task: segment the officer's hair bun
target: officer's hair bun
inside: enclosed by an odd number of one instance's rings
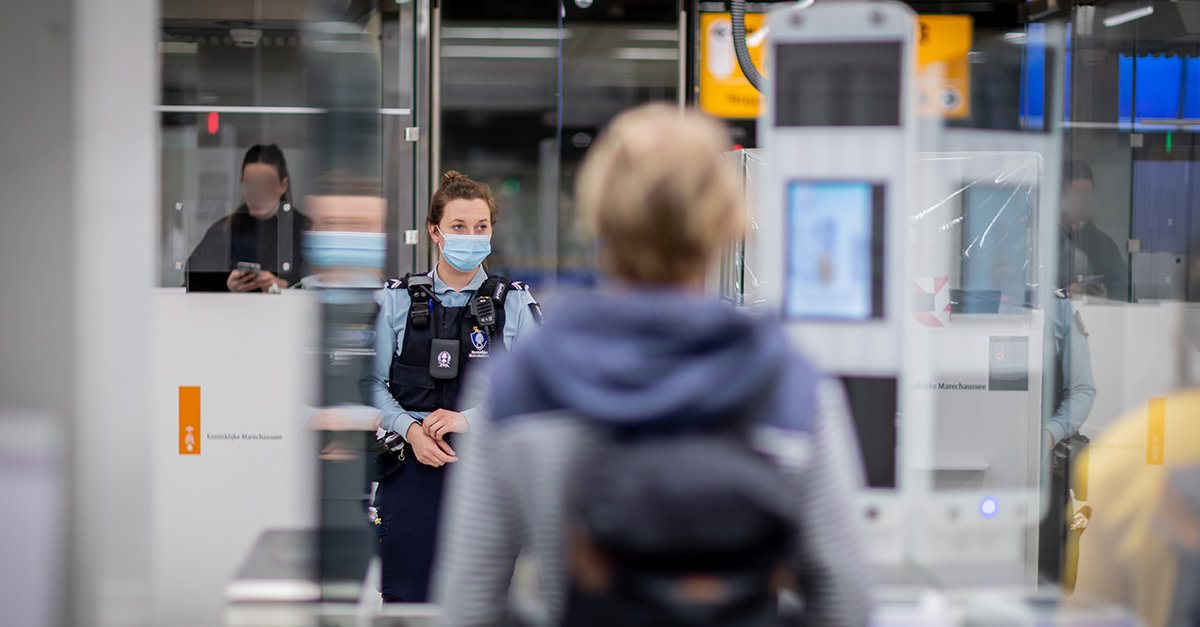
[[[470,181],[469,176],[453,170],[449,170],[442,175],[441,180],[440,187],[444,188],[455,181],[464,180]]]

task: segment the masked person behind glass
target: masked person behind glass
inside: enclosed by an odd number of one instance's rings
[[[593,228],[610,282],[591,293],[563,297],[535,342],[522,344],[492,376],[487,419],[478,421],[451,485],[438,579],[448,626],[489,626],[515,623],[508,593],[518,553],[534,557],[546,624],[573,626],[777,625],[777,594],[787,588],[802,594],[806,625],[866,625],[868,603],[854,515],[854,494],[862,485],[862,465],[840,383],[824,377],[792,349],[778,320],[751,316],[704,296],[704,282],[725,245],[739,235],[745,219],[734,181],[721,156],[732,144],[724,127],[712,118],[658,103],[623,113],[592,145],[577,180],[576,195],[584,221]]]
[[[244,202],[231,214],[213,223],[187,262],[189,288],[207,291],[266,292],[294,286],[305,274],[300,249],[301,233],[309,228],[310,220],[291,205],[290,183],[286,160],[278,145],[259,145],[250,148],[244,158],[241,171],[241,180]],[[209,282],[203,277],[217,273],[224,275],[211,286],[199,286],[195,284]],[[257,264],[254,269],[244,264]]]
[[[458,461],[451,434],[467,432],[473,425],[473,409],[465,406],[460,390],[470,371],[509,351],[540,319],[540,309],[523,284],[489,274],[480,266],[491,252],[490,239],[499,208],[490,188],[454,171],[444,173],[440,187],[432,197],[426,227],[441,256],[432,272],[389,281],[383,293],[376,325],[376,354],[373,371],[363,383],[370,402],[382,411],[381,427],[398,456],[380,461],[380,479],[375,501],[379,517],[383,599],[389,602],[425,602],[432,565],[446,465]]]
[[[1092,219],[1096,202],[1095,186],[1091,168],[1084,161],[1074,160],[1067,165],[1067,176],[1061,200],[1058,287],[1065,289],[1071,294],[1083,294],[1116,300],[1126,300],[1128,296],[1128,271],[1123,254],[1113,239],[1097,228]]]
[[[386,209],[383,199],[379,197],[380,180],[358,176],[345,171],[334,171],[317,178],[305,200],[311,220],[311,229],[303,233],[301,244],[305,262],[312,274],[304,277],[294,287],[302,289],[320,289],[330,287],[364,287],[379,288],[383,286],[382,273],[386,255],[386,238],[385,229]]]

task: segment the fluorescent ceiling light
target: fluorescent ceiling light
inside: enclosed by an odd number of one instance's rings
[[[547,58],[552,59],[558,57],[558,48],[549,46],[499,46],[465,45],[446,45],[441,47],[441,56],[452,58],[522,58],[526,59]]]
[[[559,39],[560,30],[556,28],[502,28],[480,27],[444,27],[441,33],[442,39],[516,39],[539,40],[555,40]],[[570,38],[570,29],[562,29],[562,39]]]
[[[1106,27],[1112,27],[1127,23],[1154,14],[1154,6],[1147,6],[1142,8],[1112,16],[1106,18],[1102,21]]]
[[[196,54],[199,46],[195,43],[181,42],[175,41],[170,41],[166,42],[159,42],[159,52],[165,54]]]
[[[678,31],[675,29],[630,29],[627,33],[628,39],[640,41],[678,41]]]
[[[678,59],[678,50],[667,48],[644,48],[631,47],[627,48],[620,48],[614,49],[612,56],[617,59],[630,60],[649,60],[674,61]]]

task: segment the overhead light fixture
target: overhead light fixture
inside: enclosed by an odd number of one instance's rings
[[[263,34],[261,30],[257,29],[239,28],[230,28],[230,36],[237,47],[249,48],[257,46],[262,39]]]
[[[1142,8],[1112,16],[1106,18],[1102,21],[1106,27],[1112,27],[1127,23],[1154,14],[1154,6],[1147,6]]]
[[[440,55],[444,58],[487,58],[498,59],[502,58],[513,59],[552,59],[558,57],[559,51],[557,47],[549,46],[496,46],[474,45],[442,45]]]
[[[495,28],[491,27],[443,27],[441,34],[441,39],[510,39],[549,40],[566,39],[570,38],[570,29],[564,29],[541,27],[514,28],[508,27]]]

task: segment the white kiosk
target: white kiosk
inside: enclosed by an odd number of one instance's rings
[[[824,369],[844,380],[861,441],[870,488],[862,496],[861,519],[869,555],[893,581],[941,585],[1006,584],[1031,589],[1036,586],[1036,544],[1045,329],[1040,303],[1049,289],[1038,277],[1054,246],[1035,237],[1054,225],[1056,194],[1040,183],[1050,162],[1058,159],[1055,138],[1026,133],[943,129],[941,121],[918,119],[915,47],[916,16],[904,3],[846,1],[796,5],[772,11],[768,99],[759,121],[759,140],[765,151],[766,174],[757,190],[757,299],[786,320],[790,338]]]

